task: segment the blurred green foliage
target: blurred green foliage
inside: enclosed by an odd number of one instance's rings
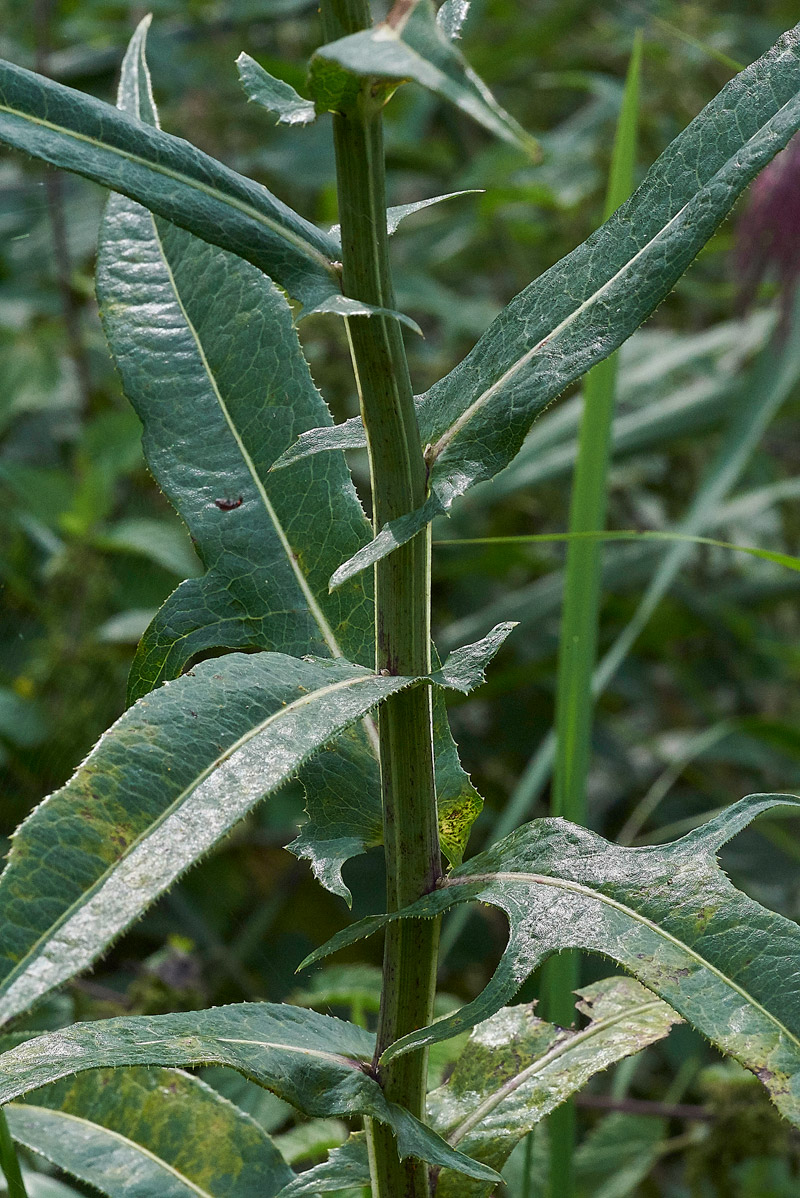
[[[100,331],[93,290],[94,250],[103,193],[92,185],[3,151],[0,163],[0,769],[2,838],[50,790],[62,783],[123,706],[127,671],[136,641],[157,606],[198,567],[188,536],[143,467],[137,419],[126,404]],[[613,132],[634,31],[644,30],[640,172],[725,82],[735,67],[760,55],[798,15],[790,0],[712,0],[474,0],[463,47],[478,72],[545,150],[536,166],[418,89],[404,88],[388,110],[389,198],[395,205],[458,189],[485,189],[410,218],[393,241],[399,303],[422,326],[426,339],[408,337],[415,385],[420,392],[456,364],[507,299],[589,234],[600,220]],[[800,578],[780,567],[706,547],[695,549],[599,704],[590,787],[590,824],[610,837],[632,825],[641,841],[670,835],[747,791],[794,790],[800,785]],[[175,1009],[255,997],[277,1000],[296,992],[295,963],[347,920],[343,904],[313,884],[308,868],[283,851],[303,808],[300,793],[290,788],[242,827],[147,916],[94,973],[41,1010],[40,1026],[54,1026],[71,1008],[77,1017]],[[732,404],[746,401],[747,369],[774,324],[774,284],[763,283],[754,313],[741,318],[728,221],[650,323],[623,348],[610,526],[667,529],[684,514],[717,448]],[[619,1108],[615,1115],[584,1105],[587,1193],[678,1198],[789,1196],[800,1186],[799,1142],[760,1095],[684,1028],[629,1069],[590,1088]],[[302,91],[306,58],[320,39],[316,7],[304,0],[158,0],[148,51],[163,125],[258,179],[309,218],[323,224],[337,219],[328,120],[300,130],[277,127],[240,92],[234,61],[242,49]],[[455,736],[487,806],[472,838],[475,848],[501,812],[552,721],[563,551],[558,545],[442,547],[434,555],[435,627],[442,648],[484,632],[498,618],[523,622],[482,692],[452,708]],[[4,0],[0,55],[110,100],[126,39],[144,10],[121,0]],[[568,396],[539,421],[519,462],[493,484],[478,488],[435,538],[557,532],[566,527],[577,409]],[[710,536],[800,553],[800,388],[796,387],[724,504],[707,514]],[[800,913],[800,837],[791,822],[772,820],[739,837],[724,862],[742,889],[794,918]],[[617,544],[607,548],[600,651],[624,629],[667,546]],[[443,985],[461,999],[478,993],[500,952],[506,931],[495,911],[475,913],[443,964]],[[331,317],[313,317],[300,328],[312,368],[339,420],[354,413],[355,399],[342,327]],[[291,1129],[283,1105],[253,1088],[236,1098],[284,1138],[289,1159],[313,1162],[346,1136],[345,1125]],[[306,978],[299,1001],[370,1021],[374,1016],[375,977],[367,971],[350,987]],[[358,916],[380,906],[381,862],[370,855],[346,871]],[[664,1091],[696,1117],[654,1110],[645,1126],[612,1123]],[[638,1135],[643,1146],[633,1169],[623,1151]]]

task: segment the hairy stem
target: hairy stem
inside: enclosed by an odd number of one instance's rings
[[[397,910],[433,888],[441,872],[434,782],[430,690],[422,686],[396,696],[382,706],[379,723],[388,909]],[[401,329],[394,317],[350,318],[348,330],[369,451],[375,529],[423,504],[427,482]],[[381,98],[367,79],[359,93],[334,120],[340,222],[342,231],[344,292],[349,296],[391,310],[395,303],[388,261]],[[382,1051],[398,1037],[432,1020],[438,947],[438,924],[431,921],[402,921],[388,929],[384,957],[384,982],[379,1020],[376,1067],[387,1097],[424,1119],[427,1059],[424,1051],[406,1054],[383,1069],[377,1064]],[[430,540],[424,532],[376,565],[376,670],[416,675],[430,671]],[[398,1161],[393,1135],[382,1125],[372,1125],[373,1193],[377,1198],[427,1198],[429,1187],[426,1167],[416,1160]],[[370,26],[369,0],[323,0],[321,11],[326,39],[331,40]]]

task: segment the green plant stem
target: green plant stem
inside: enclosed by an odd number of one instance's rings
[[[9,1198],[27,1198],[27,1192],[22,1176],[16,1149],[11,1136],[4,1110],[0,1106],[0,1166],[7,1182]]]
[[[589,768],[594,707],[592,679],[597,653],[602,564],[600,540],[575,538],[568,543],[565,573],[565,589],[558,662],[555,729],[556,747],[551,813],[584,826],[587,821],[586,786]],[[569,529],[572,534],[603,530],[606,520],[609,460],[618,358],[616,354],[597,365],[587,376],[571,499]],[[616,135],[606,199],[604,220],[628,197],[632,188],[635,153],[642,37],[636,33]],[[574,1022],[574,992],[580,982],[580,956],[570,950],[548,960],[542,972],[543,1013],[547,1019],[564,1027]],[[550,1198],[570,1198],[574,1191],[574,1150],[577,1124],[574,1102],[568,1101],[550,1116]]]
[[[441,873],[434,781],[429,688],[415,688],[388,701],[380,711],[379,728],[388,908],[395,911],[433,889]],[[348,330],[369,452],[375,528],[423,504],[427,481],[401,328],[393,317],[350,318]],[[344,294],[391,310],[395,303],[389,267],[381,103],[368,80],[346,110],[333,117],[343,255]],[[383,989],[376,1050],[376,1070],[388,1098],[424,1119],[427,1060],[425,1051],[407,1054],[384,1068],[377,1064],[381,1052],[398,1037],[431,1021],[435,988],[439,927],[431,921],[405,921],[392,925],[386,936]],[[376,669],[397,673],[427,673],[430,669],[430,537],[425,532],[376,565]],[[426,1168],[416,1160],[399,1161],[392,1135],[382,1124],[370,1127],[374,1163],[373,1192],[376,1198],[426,1198],[429,1188]],[[371,25],[368,0],[323,0],[321,11],[326,39],[332,40]]]

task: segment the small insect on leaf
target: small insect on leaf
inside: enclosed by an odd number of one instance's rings
[[[241,506],[243,502],[243,497],[239,496],[238,498],[232,499],[218,498],[214,500],[215,505],[222,511],[231,511]]]

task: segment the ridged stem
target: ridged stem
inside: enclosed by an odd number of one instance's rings
[[[391,698],[380,710],[379,728],[388,910],[397,910],[433,889],[441,873],[434,780],[430,689],[419,687]],[[396,318],[379,316],[348,318],[348,331],[369,451],[375,530],[424,503],[427,481],[401,328]],[[376,306],[393,309],[395,302],[389,266],[381,99],[368,81],[333,120],[343,258],[344,294]],[[377,1063],[383,1050],[402,1035],[432,1021],[437,961],[439,924],[431,921],[402,921],[387,930],[375,1070],[388,1098],[424,1119],[427,1060],[425,1051],[406,1054],[384,1068]],[[378,563],[375,569],[376,627],[376,669],[394,674],[424,674],[430,671],[430,540],[425,532]],[[399,1162],[392,1134],[383,1124],[370,1125],[374,1198],[428,1198],[427,1168],[416,1159]],[[371,25],[368,0],[323,0],[321,7],[325,37],[328,42]]]

